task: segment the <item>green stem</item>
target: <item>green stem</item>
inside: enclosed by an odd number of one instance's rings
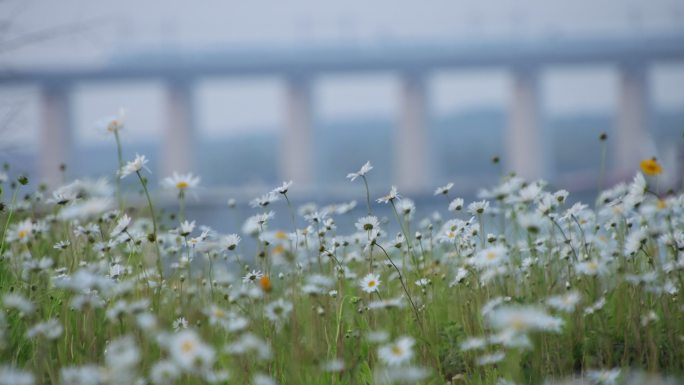
[[[14,210],[15,203],[16,201],[16,197],[18,192],[18,188],[15,188],[13,192],[11,201],[8,215],[7,220],[4,227],[2,237],[2,241],[0,244],[0,254],[4,253],[4,249],[6,237],[6,233],[10,223]]]
[[[185,219],[185,206],[184,199],[185,193],[184,195],[184,190],[179,190],[179,196],[178,194],[179,204],[179,223],[182,223]]]
[[[368,215],[372,215],[372,213],[370,199],[369,187],[365,175],[362,175],[362,178],[364,182],[366,193],[366,198],[368,211]]]
[[[391,258],[385,249],[381,245],[376,243],[376,244],[383,252],[390,263],[396,271],[398,275],[399,280],[403,289],[406,294],[409,301],[414,311],[418,325],[422,328],[422,324],[420,321],[420,317],[418,309],[413,300],[406,286],[401,272]]]
[[[120,171],[124,166],[122,153],[122,148],[118,130],[114,130],[114,134],[116,142],[117,147],[118,165]],[[120,210],[123,211],[124,206],[123,201],[120,178],[116,177],[116,192]]]
[[[294,209],[286,193],[283,194],[286,200],[288,207],[290,211],[292,223],[295,234],[295,252],[298,248],[298,243],[299,245],[298,238],[298,233],[296,224],[295,215]]]
[[[407,232],[404,228],[403,224],[400,218],[397,210],[393,200],[390,200],[395,216],[396,219],[400,227],[402,234],[403,234],[406,241],[407,245],[408,252],[413,262],[415,267],[418,268],[418,264],[416,260],[416,258],[412,250],[411,243],[411,241]]]
[[[483,216],[482,214],[478,214],[479,229],[480,235],[480,239],[481,249],[484,249],[486,244],[485,239],[485,235],[484,231],[485,231],[484,225]]]
[[[157,230],[157,225],[155,213],[153,205],[149,193],[147,186],[147,182],[140,173],[140,171],[136,171],[137,176],[138,176],[144,191],[148,203],[153,225],[153,236],[155,247],[157,254],[157,263],[156,263],[159,275],[160,275],[160,288],[161,286],[161,281],[163,281],[163,269],[161,259],[161,254],[157,238],[158,237]]]
[[[603,190],[605,174],[606,162],[607,145],[605,141],[601,141],[601,156],[600,163],[598,187],[598,191],[599,193]]]

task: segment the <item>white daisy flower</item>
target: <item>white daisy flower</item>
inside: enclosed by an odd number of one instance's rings
[[[378,204],[379,203],[388,203],[401,198],[401,197],[398,193],[396,186],[392,186],[390,192],[386,195],[382,197],[377,199]]]
[[[37,324],[30,328],[26,333],[28,338],[33,338],[37,336],[42,336],[49,340],[53,340],[58,338],[62,334],[63,330],[63,325],[56,319],[52,318],[45,321]]]
[[[354,181],[357,177],[364,176],[371,170],[373,169],[373,168],[368,160],[361,168],[358,172],[354,173],[349,173],[346,177],[351,180],[349,181]]]
[[[602,259],[591,259],[586,261],[580,262],[575,265],[575,271],[579,274],[593,276],[600,276],[604,275],[608,272],[608,268],[605,261]]]
[[[26,315],[32,314],[35,309],[35,305],[30,301],[23,296],[19,294],[13,293],[8,293],[3,298],[3,303],[5,307],[10,308],[16,309]]]
[[[454,185],[453,183],[448,183],[447,185],[439,187],[435,190],[434,194],[435,196],[440,195],[448,195],[448,194],[450,190]]]
[[[104,382],[104,374],[101,368],[95,365],[84,365],[82,366],[72,366],[62,367],[60,370],[60,384],[100,384]]]
[[[77,197],[77,192],[73,189],[72,189],[70,185],[66,185],[68,186],[63,186],[52,192],[52,197],[47,200],[47,203],[51,204],[64,205],[76,199]]]
[[[180,377],[181,373],[177,365],[173,362],[169,360],[160,360],[154,364],[150,370],[150,379],[154,385],[164,385],[173,383]]]
[[[22,243],[26,243],[30,241],[34,233],[35,226],[30,219],[26,219],[15,224],[8,230],[7,235],[7,241],[14,242],[12,241],[17,241]]]
[[[186,370],[193,371],[200,369],[209,369],[213,365],[215,358],[215,352],[213,348],[202,341],[194,330],[190,329],[185,329],[172,336],[168,345],[170,356],[177,365]]]
[[[478,252],[476,256],[471,260],[471,264],[479,268],[483,268],[487,267],[498,266],[508,261],[508,256],[507,249],[503,246],[497,245],[482,250]]]
[[[108,344],[105,352],[105,360],[108,368],[119,371],[122,373],[132,374],[131,371],[139,362],[141,358],[141,353],[134,339],[129,335],[116,339]]]
[[[136,154],[135,160],[129,162],[120,169],[119,174],[121,179],[122,179],[131,174],[136,173],[143,169],[147,170],[148,172],[152,172],[145,166],[148,162],[148,159],[144,155],[140,155]]]
[[[179,234],[184,237],[188,236],[194,230],[195,226],[195,221],[190,222],[186,220],[182,222],[181,222],[179,227],[178,230]]]
[[[464,200],[461,198],[454,198],[456,199],[452,200],[448,207],[448,210],[454,212],[461,211],[463,208],[464,204]]]
[[[570,313],[574,311],[582,296],[576,291],[571,291],[565,294],[557,296],[553,296],[547,299],[547,304],[551,307],[557,310]]]
[[[420,367],[410,366],[405,367],[397,367],[377,368],[374,372],[374,383],[378,385],[401,384],[418,384],[425,380],[429,376],[430,372],[428,369]]]
[[[489,202],[485,200],[474,202],[473,202],[469,204],[467,209],[470,214],[473,215],[482,215],[489,207]]]
[[[477,365],[482,366],[488,365],[500,362],[501,361],[505,358],[505,353],[501,351],[500,351],[489,354],[483,355],[479,357],[478,357],[476,361]]]
[[[269,212],[258,214],[253,217],[255,221],[258,225],[262,225],[262,226],[266,224],[268,220],[273,219],[274,215],[273,211],[269,211]]]
[[[459,345],[461,350],[462,351],[479,350],[484,349],[487,345],[487,340],[483,338],[471,337],[465,340]]]
[[[293,304],[284,300],[282,298],[270,303],[264,307],[264,313],[268,319],[275,323],[279,323],[286,319],[289,314],[293,308]]]
[[[100,126],[102,126],[107,133],[117,133],[124,128],[125,124],[126,116],[125,109],[121,108],[116,116],[107,117],[101,121]]]
[[[545,218],[537,212],[530,212],[528,213],[523,213],[519,214],[518,218],[518,222],[522,228],[526,229],[528,232],[536,234],[542,229],[545,224]]]
[[[172,325],[173,329],[177,332],[188,327],[188,322],[186,318],[184,317],[179,317],[174,321]]]
[[[64,240],[58,242],[53,245],[53,248],[59,250],[64,250],[70,246],[71,244],[72,243],[68,240]]]
[[[519,333],[524,333],[530,331],[544,331],[559,332],[563,324],[563,320],[550,315],[543,310],[532,306],[510,305],[497,307],[487,314],[486,318],[489,325],[498,330],[503,330],[507,329]]]
[[[618,368],[613,369],[605,370],[588,370],[586,373],[586,378],[590,380],[592,384],[609,385],[613,385],[617,383],[617,379],[619,378],[621,370]]]
[[[171,177],[166,177],[162,182],[162,186],[166,188],[173,189],[177,189],[178,191],[182,191],[198,187],[201,178],[190,173],[184,175],[174,172]]]
[[[400,366],[410,361],[414,354],[412,348],[415,342],[412,337],[404,336],[389,344],[378,347],[378,356],[381,361],[390,366]]]
[[[0,366],[0,384],[5,385],[34,385],[35,381],[34,375],[30,372],[11,366],[2,365],[4,366]]]
[[[260,280],[263,276],[263,272],[256,270],[252,270],[252,271],[246,274],[243,278],[243,282],[246,283],[255,283]]]
[[[258,207],[265,207],[274,202],[279,200],[279,196],[277,192],[272,191],[270,192],[265,194],[250,201],[250,206],[255,208]]]
[[[286,181],[288,182],[283,182],[283,184],[282,185],[277,187],[273,190],[272,189],[272,193],[286,194],[293,183],[292,181]]]
[[[230,234],[221,238],[221,243],[222,247],[228,250],[235,250],[241,240],[240,236],[236,234]]]
[[[115,237],[122,233],[126,231],[131,221],[131,219],[127,214],[123,214],[118,220],[116,225],[110,234],[110,237]]]
[[[414,202],[410,199],[403,199],[397,203],[397,209],[399,213],[410,218],[415,211],[416,208]]]
[[[369,273],[361,280],[360,285],[363,291],[368,293],[372,293],[376,291],[381,282],[378,274]]]
[[[374,216],[367,216],[365,217],[359,218],[355,224],[356,228],[360,231],[367,232],[380,229],[380,224],[378,218]]]

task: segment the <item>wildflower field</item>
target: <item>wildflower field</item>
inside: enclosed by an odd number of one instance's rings
[[[118,133],[122,123],[115,119],[108,125],[119,147],[119,169],[107,179],[73,181],[51,191],[28,191],[26,176],[9,178],[11,168],[2,173],[0,268],[0,385],[17,384],[452,384],[678,384],[684,379],[684,195],[656,191],[660,165],[652,159],[635,166],[634,180],[600,192],[595,202],[568,204],[568,191],[549,191],[544,181],[525,181],[511,174],[480,194],[480,201],[465,203],[451,183],[434,191],[444,203],[442,213],[417,219],[413,202],[392,187],[385,197],[370,197],[373,174],[370,162],[346,178],[358,186],[360,215],[352,228],[336,227],[337,218],[350,214],[357,202],[323,206],[290,204],[298,186],[289,181],[253,201],[254,213],[235,234],[217,232],[185,216],[185,196],[200,184],[199,176],[175,174],[162,183],[178,195],[178,209],[173,216],[161,215],[148,188],[145,156],[122,160]],[[120,180],[136,179],[145,195],[144,205],[130,206]],[[270,223],[275,215],[289,219],[290,228],[273,228]],[[373,214],[381,204],[391,208],[392,217],[380,218]]]

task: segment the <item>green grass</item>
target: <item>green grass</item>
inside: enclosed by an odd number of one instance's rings
[[[522,227],[517,218],[538,209],[545,192],[528,202],[515,201],[523,184],[509,194],[492,200],[481,225],[476,220],[458,231],[453,242],[440,242],[450,226],[435,220],[422,223],[407,216],[398,218],[406,228],[421,230],[422,240],[395,247],[390,237],[381,235],[371,248],[365,247],[369,236],[352,229],[327,229],[318,221],[311,221],[307,231],[285,237],[264,225],[256,227],[259,238],[246,236],[235,251],[222,248],[219,235],[210,235],[193,248],[187,240],[200,234],[197,230],[185,238],[168,232],[179,224],[160,218],[157,237],[150,237],[149,209],[127,210],[134,220],[126,231],[134,240],[118,242],[102,253],[93,249],[98,242],[106,242],[122,213],[107,207],[90,215],[81,213],[79,221],[58,219],[67,205],[48,204],[33,194],[21,206],[8,201],[0,219],[4,237],[0,270],[0,295],[19,294],[35,305],[35,311],[28,314],[4,304],[0,357],[2,365],[32,372],[36,384],[64,383],[62,368],[96,364],[104,382],[150,380],[152,368],[159,360],[175,358],[168,343],[176,333],[171,325],[181,316],[215,354],[208,368],[182,370],[174,384],[206,384],[214,372],[228,371],[230,384],[252,384],[256,374],[266,374],[280,384],[383,384],[379,369],[386,368],[378,349],[401,336],[413,337],[412,358],[389,370],[420,368],[430,371],[420,384],[495,384],[503,378],[518,384],[536,384],[556,379],[586,376],[592,370],[621,368],[620,381],[627,381],[636,370],[681,379],[684,374],[684,299],[683,295],[684,197],[678,196],[658,197],[643,187],[638,207],[629,207],[625,192],[615,191],[613,202],[623,209],[620,213],[604,203],[561,218],[568,208],[558,202],[541,217],[538,232]],[[492,320],[483,314],[483,307],[495,298],[503,298],[500,309],[531,305],[562,321],[559,331],[529,330],[513,321],[502,330],[530,340],[527,347],[509,347],[489,341],[481,350],[463,350],[460,345],[472,337],[490,338],[498,334]],[[271,351],[269,359],[261,359],[256,352],[229,355],[224,348],[247,333],[258,336]],[[507,258],[490,268],[479,268],[469,261],[480,258],[482,229],[493,236],[483,247],[503,246]],[[248,326],[237,332],[212,323],[209,311],[212,305],[248,320]],[[64,329],[55,340],[26,336],[31,326],[51,318],[57,319]],[[548,297],[576,291],[580,299],[573,311],[562,312],[547,305]],[[294,306],[279,323],[268,319],[264,310],[280,297]],[[271,290],[263,290],[259,283],[243,283],[241,277],[254,268],[271,277]],[[358,283],[371,269],[382,277],[378,293],[365,293]],[[315,274],[327,277],[332,284],[316,295],[306,294],[308,280]],[[601,258],[606,271],[598,275],[581,274],[580,263]],[[31,233],[19,239],[10,239],[18,224],[27,219],[34,223]],[[92,283],[75,278],[81,289],[59,286],[62,277],[77,277],[87,271]],[[647,233],[634,255],[629,255],[629,240],[642,227]],[[123,301],[128,304],[148,301],[113,318],[106,314]],[[129,335],[134,346],[112,354],[111,343]],[[369,309],[371,302],[401,298],[400,307]],[[483,354],[505,352],[503,360],[487,365],[477,365]],[[78,235],[74,230],[91,222],[100,234]],[[153,316],[157,326],[142,328],[138,321],[141,313]],[[330,372],[322,368],[336,358],[343,363],[343,370]],[[247,242],[258,242],[256,256],[241,253]],[[123,367],[115,362],[135,350],[139,356]],[[85,295],[96,301],[75,309],[73,300]],[[165,267],[162,283],[157,272],[157,245]],[[52,258],[52,266],[26,269],[44,257]],[[468,220],[470,214],[446,212],[443,218]],[[388,340],[376,343],[369,332],[386,332]],[[112,277],[110,267],[117,264],[126,272]],[[8,195],[28,193],[15,183]],[[193,264],[177,264],[183,256],[195,256]],[[71,244],[62,251],[52,245],[67,239]],[[289,208],[277,205],[279,215],[290,216]],[[460,282],[453,282],[460,268],[467,272]],[[605,304],[593,312],[586,310],[601,300]],[[430,279],[428,286],[417,286],[416,280]],[[648,278],[641,283],[633,283],[635,276]],[[503,269],[489,280],[494,268]],[[235,263],[239,254],[244,268]],[[79,201],[94,199],[85,195]]]

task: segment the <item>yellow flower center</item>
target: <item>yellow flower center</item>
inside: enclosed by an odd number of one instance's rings
[[[189,187],[189,183],[186,181],[179,181],[176,183],[176,187],[181,190],[185,189]]]
[[[496,257],[496,253],[492,251],[490,251],[486,253],[486,258],[491,261],[495,259]]]
[[[403,352],[403,351],[400,346],[396,345],[393,345],[391,348],[391,350],[393,354],[398,356],[402,354]]]
[[[517,330],[517,331],[524,330],[526,326],[526,324],[523,319],[519,318],[513,318],[510,324],[512,329]]]
[[[367,285],[369,286],[367,287],[375,287],[376,285],[376,281],[374,280],[370,280]]]
[[[273,254],[275,255],[283,253],[285,251],[285,247],[282,245],[278,245],[273,248],[272,253]]]
[[[185,353],[188,353],[193,350],[194,346],[192,342],[193,341],[186,341],[182,343],[181,347],[181,351]]]
[[[114,132],[120,129],[122,125],[122,122],[117,119],[116,119],[112,121],[111,121],[107,128],[109,132]]]
[[[19,239],[23,239],[28,235],[28,231],[26,230],[20,230],[18,233],[18,237]]]
[[[658,199],[657,204],[656,202],[656,207],[659,209],[665,209],[667,207],[667,203],[663,200],[662,199]]]
[[[219,309],[215,309],[214,312],[214,316],[218,318],[224,318],[225,316],[225,312],[223,310]]]
[[[286,233],[283,231],[277,231],[275,234],[275,238],[281,240],[286,240],[288,238],[287,233]]]
[[[657,162],[655,158],[651,158],[653,159],[648,159],[644,160],[640,163],[640,167],[644,173],[650,176],[658,175],[658,174],[662,173],[663,170],[661,165]]]

